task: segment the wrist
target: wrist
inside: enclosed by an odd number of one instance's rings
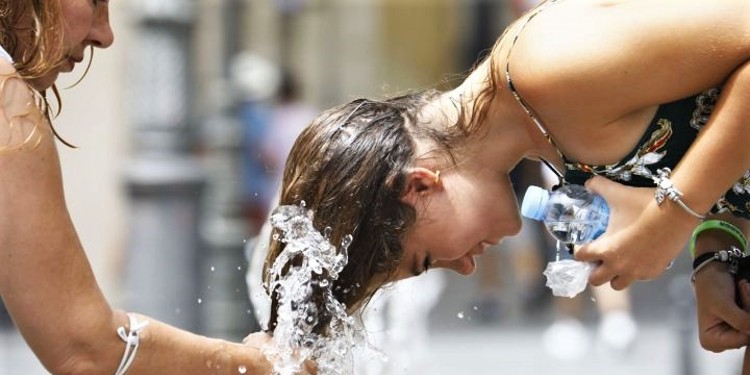
[[[656,188],[654,192],[654,196],[656,203],[660,206],[665,202],[670,201],[675,205],[679,207],[687,214],[699,220],[704,220],[706,217],[706,211],[701,210],[697,211],[684,201],[682,191],[678,188],[670,178],[671,169],[666,167],[658,170],[655,176],[652,176]]]

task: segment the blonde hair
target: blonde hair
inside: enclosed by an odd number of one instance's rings
[[[52,71],[64,57],[63,40],[63,21],[59,0],[0,0],[0,45],[12,56],[17,76],[27,82],[45,75]],[[36,96],[36,104],[46,118],[52,131],[56,138],[69,147],[74,147],[58,135],[51,123],[51,111],[46,91],[39,91]],[[53,83],[51,90],[58,105],[58,113],[61,106],[60,96],[57,88]]]
[[[32,0],[28,1],[6,0],[0,0],[0,26],[2,30],[0,37],[0,43],[9,53],[15,61],[14,65],[20,77],[27,80],[41,77],[53,70],[64,55],[62,43],[63,25],[59,0]]]

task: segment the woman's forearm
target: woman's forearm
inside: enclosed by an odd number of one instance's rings
[[[141,345],[134,363],[128,373],[129,375],[174,374],[198,375],[205,374],[271,374],[271,365],[265,358],[259,348],[193,334],[152,319],[142,316],[138,316],[139,320],[149,321],[148,326],[143,330]]]
[[[750,125],[748,121],[750,115],[750,62],[746,62],[731,76],[722,90],[722,94],[709,122],[702,130],[692,147],[675,169],[671,179],[684,194],[683,201],[694,210],[701,213],[707,212],[715,203],[750,167],[750,148],[746,146],[750,136]]]

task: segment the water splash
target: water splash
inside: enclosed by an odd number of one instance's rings
[[[353,318],[347,314],[346,307],[333,296],[332,285],[348,261],[347,249],[353,239],[350,235],[346,236],[338,249],[330,243],[331,228],[326,228],[322,234],[314,228],[312,211],[306,209],[303,201],[301,205],[278,206],[271,215],[271,222],[277,232],[272,239],[287,244],[270,269],[271,284],[269,289],[278,293],[278,316],[271,344],[264,347],[263,352],[274,364],[274,373],[280,375],[296,374],[303,369],[306,360],[314,360],[319,375],[349,375],[353,370],[352,346],[358,341]],[[321,317],[331,318],[322,333],[317,327]],[[325,304],[315,304],[313,297],[323,300]]]

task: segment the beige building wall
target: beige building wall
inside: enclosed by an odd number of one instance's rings
[[[442,81],[446,75],[456,73],[465,2],[449,0],[309,0],[301,10],[290,17],[290,39],[285,42],[281,37],[281,18],[272,1],[249,2],[245,19],[245,49],[278,61],[282,48],[287,48],[290,58],[287,63],[301,78],[305,87],[306,98],[322,107],[327,107],[361,96],[380,97],[410,89],[430,87]]]

